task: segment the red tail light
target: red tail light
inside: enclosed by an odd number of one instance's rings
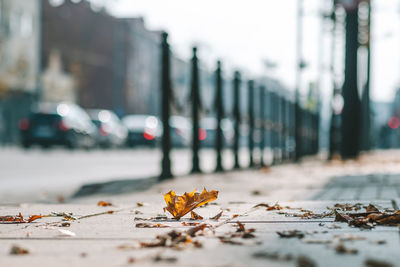
[[[207,138],[207,134],[206,130],[205,130],[201,128],[199,130],[199,140],[202,141],[206,139]]]
[[[388,126],[392,129],[396,129],[400,127],[400,122],[399,118],[398,118],[394,116],[395,117],[391,117],[388,121]]]
[[[155,139],[155,135],[153,135],[150,133],[146,131],[143,133],[144,138],[147,140],[151,140]]]
[[[69,129],[69,128],[62,119],[59,123],[59,129],[62,131],[68,131]]]
[[[110,134],[109,133],[106,129],[105,127],[101,126],[99,129],[100,133],[102,136],[106,136]]]
[[[19,123],[19,129],[24,131],[29,129],[30,127],[30,123],[28,119],[24,118],[20,120]]]

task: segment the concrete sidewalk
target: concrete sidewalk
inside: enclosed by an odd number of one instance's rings
[[[378,226],[370,230],[363,231],[334,221],[334,216],[309,219],[298,217],[310,211],[316,214],[326,212],[337,203],[360,204],[365,206],[372,203],[381,209],[398,209],[398,187],[400,183],[400,154],[396,151],[374,153],[362,157],[357,161],[326,163],[322,161],[306,161],[300,165],[283,165],[261,170],[242,171],[216,175],[203,175],[183,177],[157,184],[143,192],[120,195],[95,195],[90,197],[73,199],[66,204],[25,204],[0,207],[0,216],[21,214],[26,218],[35,214],[67,213],[78,219],[71,221],[63,221],[63,217],[48,217],[39,219],[31,223],[17,224],[0,224],[0,266],[132,266],[151,266],[156,265],[189,266],[372,266],[365,263],[381,263],[374,266],[398,266],[397,259],[399,244],[399,228]],[[171,220],[171,215],[163,212],[164,203],[163,194],[173,189],[178,194],[204,188],[219,191],[218,199],[206,206],[195,210],[204,220],[192,221],[189,214],[179,221]],[[168,237],[166,245],[175,243],[170,231],[176,230],[175,235],[180,235],[195,226],[184,226],[197,223],[208,224],[207,228],[173,247],[142,248],[143,244],[154,244],[162,240],[160,236]],[[282,238],[275,232],[297,230],[304,238]],[[258,203],[273,205],[278,202],[283,209],[266,211],[265,207],[252,208]],[[160,224],[169,228],[137,228],[142,224]],[[96,206],[99,200],[110,201],[114,206],[106,207]],[[28,250],[27,254],[9,254],[15,244],[14,252],[18,252],[17,247]],[[223,210],[223,214],[218,221],[208,219]],[[246,230],[237,232],[238,221],[243,223]]]

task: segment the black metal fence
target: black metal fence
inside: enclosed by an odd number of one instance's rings
[[[216,134],[214,147],[216,155],[216,165],[215,172],[220,172],[228,170],[223,164],[223,149],[232,149],[234,161],[233,169],[262,167],[268,165],[297,161],[304,156],[316,154],[318,150],[319,114],[315,111],[304,109],[299,103],[295,103],[293,99],[299,99],[285,93],[270,89],[264,82],[250,79],[245,81],[239,71],[235,71],[230,89],[233,91],[231,95],[233,106],[231,111],[226,110],[223,91],[224,89],[223,68],[221,61],[217,61],[215,73],[215,90],[213,105],[211,105],[216,121]],[[170,153],[172,148],[169,121],[170,123],[171,107],[175,101],[171,81],[171,68],[170,59],[171,51],[168,41],[168,34],[162,34],[161,52],[161,117],[163,124],[162,149],[162,170],[160,180],[172,178]],[[200,138],[200,114],[204,109],[201,97],[201,89],[199,67],[199,60],[197,54],[197,48],[193,48],[193,56],[191,62],[191,79],[190,98],[192,125],[191,143],[192,153],[192,164],[191,173],[201,173],[199,152],[201,147]],[[243,136],[241,127],[244,123],[247,127],[247,143],[249,154],[249,163],[247,167],[240,164],[239,155]],[[229,116],[232,120],[234,135],[232,145],[226,147],[223,138],[223,119]],[[241,94],[243,85],[247,88],[247,111],[245,112],[241,105],[243,96]],[[267,163],[264,157],[264,151],[267,147],[270,151],[271,159]],[[258,156],[255,155],[255,148],[258,148]]]

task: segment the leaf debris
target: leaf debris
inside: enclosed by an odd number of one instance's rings
[[[10,250],[9,254],[12,255],[23,255],[28,254],[30,253],[28,249],[23,248],[17,245],[13,245]]]

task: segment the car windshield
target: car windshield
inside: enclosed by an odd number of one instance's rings
[[[133,116],[124,117],[123,122],[128,128],[135,129],[144,129],[146,125],[146,121],[149,116],[146,116],[137,115]]]
[[[60,116],[57,114],[51,114],[37,113],[32,115],[32,121],[37,124],[51,124],[60,120]]]

